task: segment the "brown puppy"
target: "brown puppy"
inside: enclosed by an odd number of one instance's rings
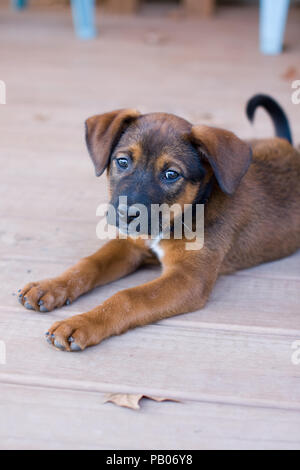
[[[26,308],[45,312],[72,302],[81,295],[96,287],[109,283],[136,270],[145,263],[161,262],[163,269],[159,278],[144,285],[119,292],[91,311],[54,324],[47,334],[47,340],[58,348],[69,351],[78,351],[97,344],[109,336],[121,334],[129,329],[175,315],[200,309],[204,306],[219,275],[287,256],[300,248],[300,153],[293,148],[287,119],[279,106],[272,99],[265,96],[257,96],[250,101],[247,108],[249,119],[253,118],[257,106],[264,106],[272,116],[278,138],[247,143],[227,131],[199,125],[195,126],[176,116],[165,114],[140,115],[136,110],[121,110],[89,118],[86,123],[87,143],[98,177],[107,169],[110,186],[111,202],[119,212],[119,220],[128,225],[133,217],[119,207],[119,196],[128,196],[128,205],[141,203],[150,208],[151,204],[205,204],[205,242],[202,250],[192,251],[186,250],[186,240],[168,239],[145,240],[141,238],[114,239],[92,256],[86,257],[59,277],[29,284],[20,292],[19,299]]]

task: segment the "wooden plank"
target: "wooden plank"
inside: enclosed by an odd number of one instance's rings
[[[166,320],[166,324],[190,326],[201,328],[209,326],[221,329],[243,330],[247,331],[268,330],[273,333],[287,331],[296,334],[300,331],[299,307],[300,301],[300,280],[295,273],[295,278],[283,279],[279,278],[243,276],[236,275],[223,277],[219,279],[205,308],[196,312],[183,315]],[[1,273],[0,278],[2,289],[0,293],[0,309],[10,308],[24,313],[13,294],[28,282],[57,276],[77,260],[75,256],[72,260],[72,250],[70,246],[83,256],[90,253],[95,249],[97,244],[91,239],[90,243],[82,244],[80,237],[73,229],[66,233],[62,231],[56,232],[56,238],[52,241],[47,238],[41,243],[46,249],[36,252],[35,248],[41,240],[41,234],[38,240],[34,237],[28,240],[20,241],[13,260],[10,254],[2,255],[0,262]],[[146,268],[111,284],[95,290],[80,298],[69,307],[60,310],[61,318],[73,314],[81,313],[89,310],[100,304],[106,299],[120,290],[147,282],[159,276],[161,268]],[[70,242],[66,243],[64,238],[70,234]]]
[[[183,0],[185,8],[188,14],[193,15],[198,15],[206,17],[208,16],[212,16],[215,10],[216,3],[215,0]]]
[[[27,281],[55,275],[80,257],[97,250],[95,207],[107,197],[104,178],[96,179],[85,148],[82,122],[89,115],[121,107],[137,107],[144,111],[171,111],[196,122],[229,128],[243,137],[273,135],[271,124],[263,113],[258,113],[254,130],[247,122],[242,109],[249,95],[264,89],[277,98],[287,110],[297,140],[300,130],[297,107],[291,104],[289,87],[281,77],[287,66],[285,55],[271,65],[256,54],[256,10],[229,10],[215,18],[217,34],[211,35],[211,21],[195,22],[193,17],[182,22],[144,16],[138,23],[132,18],[101,15],[101,38],[88,44],[75,40],[69,11],[49,12],[30,9],[21,16],[1,7],[0,41],[5,45],[1,57],[1,78],[8,83],[8,104],[0,109],[1,138],[0,233],[0,338],[7,344],[7,365],[0,367],[0,446],[7,448],[116,448],[143,448],[146,441],[150,448],[299,448],[299,367],[291,365],[292,342],[299,339],[299,253],[287,259],[264,265],[220,279],[205,310],[178,317],[113,338],[79,355],[68,355],[53,350],[44,342],[43,333],[57,319],[88,310],[118,290],[153,279],[160,270],[144,270],[84,297],[69,307],[45,316],[27,311],[17,304],[13,292]],[[103,392],[131,392],[136,390],[183,399],[184,405],[144,403],[140,414],[102,404]],[[298,13],[294,11],[289,28],[289,62],[298,60]],[[145,39],[146,31],[162,31],[167,39],[162,45],[149,45]],[[155,93],[149,93],[145,83],[155,83]],[[261,74],[252,75],[258,66]],[[242,20],[246,11],[247,23]]]
[[[277,260],[273,262],[263,264],[246,270],[238,271],[235,275],[244,276],[250,276],[260,278],[275,278],[288,280],[289,279],[300,279],[300,249],[298,252],[290,256],[283,259]]]
[[[182,403],[155,403],[143,400],[140,411],[136,412],[130,410],[118,408],[111,404],[103,404],[103,393],[82,392],[38,387],[1,384],[0,421],[0,449],[7,449],[151,449],[234,449],[287,449],[300,449],[299,431],[300,421],[300,412],[268,409],[193,402],[186,401]]]
[[[107,0],[105,6],[106,11],[113,14],[129,14],[136,13],[138,9],[140,2],[140,0]]]
[[[29,214],[27,204],[30,200],[30,195],[25,194],[16,207],[12,198],[8,199],[7,206],[15,214],[19,214],[15,217],[10,217],[2,210],[0,222],[0,254],[3,259],[21,259],[35,261],[50,260],[59,264],[63,260],[71,262],[77,261],[80,257],[91,253],[96,250],[107,241],[99,240],[96,235],[96,226],[100,219],[96,214],[97,204],[105,201],[106,195],[100,192],[98,200],[87,187],[86,193],[74,193],[72,188],[66,188],[62,196],[61,201],[57,201],[56,197],[59,186],[49,187],[49,194],[40,194],[39,190],[32,189],[33,196]],[[247,270],[239,271],[234,275],[240,277],[261,279],[300,280],[300,250],[294,255],[271,263],[267,263]],[[47,197],[52,202],[47,206]],[[229,279],[233,276],[227,276],[223,278]],[[81,204],[84,198],[85,203]]]
[[[33,385],[79,390],[125,393],[144,393],[161,396],[165,395],[176,398],[219,403],[292,409],[300,410],[300,368],[292,364],[292,344],[300,336],[284,333],[274,335],[256,331],[252,332],[218,330],[213,327],[197,329],[193,325],[179,328],[171,324],[163,326],[151,325],[105,341],[96,348],[91,348],[80,354],[63,353],[55,350],[45,342],[43,336],[51,323],[61,318],[61,313],[55,312],[51,315],[41,315],[28,311],[12,311],[8,309],[0,315],[1,340],[7,344],[7,364],[0,367],[0,382]]]

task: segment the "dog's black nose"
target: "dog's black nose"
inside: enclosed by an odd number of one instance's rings
[[[137,207],[133,206],[128,207],[128,206],[121,204],[119,206],[117,211],[120,219],[124,222],[124,220],[128,224],[138,217],[140,215],[140,211]]]
[[[118,210],[117,209],[118,214],[121,219],[126,219],[127,217],[127,206],[125,205],[119,205]]]

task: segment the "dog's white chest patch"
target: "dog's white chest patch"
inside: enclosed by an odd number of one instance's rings
[[[164,251],[159,244],[161,240],[161,237],[157,237],[156,239],[148,241],[148,245],[153,252],[155,253],[159,260],[161,260],[162,259],[164,255]]]

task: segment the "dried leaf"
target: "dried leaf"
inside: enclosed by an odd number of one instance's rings
[[[140,409],[139,402],[143,396],[142,394],[119,394],[115,393],[115,394],[108,394],[104,402],[104,403],[109,402],[111,402],[119,406],[137,410],[138,409]]]
[[[169,401],[173,402],[180,403],[180,401],[175,399],[163,397],[156,397],[145,395],[143,395],[143,398],[145,398],[158,402],[162,402]]]
[[[47,121],[49,120],[49,116],[41,113],[38,113],[34,115],[35,120],[40,121]]]
[[[297,78],[298,74],[297,68],[293,66],[290,66],[290,67],[286,69],[285,73],[281,76],[283,80],[290,81],[291,81]]]
[[[124,407],[136,410],[140,409],[139,401],[143,398],[149,399],[158,402],[171,401],[175,402],[179,402],[178,400],[170,398],[162,397],[156,397],[140,394],[123,394],[113,393],[107,395],[105,399],[104,403],[110,402],[116,404],[117,406]]]

